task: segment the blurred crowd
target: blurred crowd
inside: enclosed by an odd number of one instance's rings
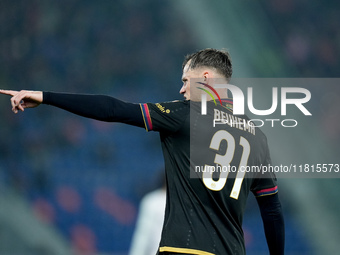
[[[181,18],[169,12],[169,3],[158,1],[97,1],[82,0],[42,1],[6,0],[0,2],[0,20],[3,24],[0,28],[0,87],[13,90],[26,89],[66,92],[106,94],[128,101],[137,102],[153,102],[177,99],[181,83],[181,65],[184,55],[196,49],[188,31]],[[41,219],[57,226],[80,252],[127,252],[135,223],[138,204],[144,194],[159,186],[158,174],[162,169],[162,157],[157,135],[145,135],[145,130],[83,119],[46,106],[17,115],[11,114],[8,97],[1,97],[2,119],[0,129],[0,185],[7,185],[14,188],[26,196]]]
[[[304,0],[295,1],[291,0],[283,1],[277,0],[261,1],[261,5],[265,11],[280,42],[278,46],[283,52],[288,64],[292,66],[290,77],[305,78],[339,78],[340,74],[340,34],[339,30],[340,18],[340,5],[338,1],[334,0],[323,1],[315,0],[310,1]],[[311,92],[313,102],[312,109],[314,124],[327,139],[327,141],[333,150],[338,150],[338,146],[340,139],[340,122],[338,118],[340,106],[340,86],[336,85],[340,82],[336,80],[337,81],[325,83],[307,87]]]
[[[260,1],[273,26],[282,44],[281,46],[290,62],[297,70],[296,74],[300,77],[331,77],[335,78],[339,77],[340,59],[340,35],[338,25],[340,22],[340,9],[339,2],[335,0],[324,1],[314,0],[310,1],[302,0],[296,1],[290,0],[286,1],[273,0],[269,1]]]

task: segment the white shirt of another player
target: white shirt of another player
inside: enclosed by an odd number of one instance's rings
[[[131,245],[129,255],[151,255],[156,254],[159,246],[164,219],[166,197],[166,193],[165,189],[158,189],[145,195],[141,202],[135,230],[133,236]]]

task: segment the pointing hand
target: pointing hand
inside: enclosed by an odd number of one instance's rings
[[[25,108],[31,108],[39,106],[42,103],[43,99],[43,93],[40,91],[29,91],[23,90],[19,91],[9,90],[4,90],[0,89],[0,94],[4,94],[12,96],[11,99],[12,111],[17,114],[19,110],[23,112]]]

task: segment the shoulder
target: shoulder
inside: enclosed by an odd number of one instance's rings
[[[149,103],[141,104],[142,111],[147,130],[162,131],[176,131],[181,126],[183,122],[187,117],[190,111],[189,105],[190,105],[188,101],[183,100],[181,101],[176,101],[156,103]]]
[[[189,112],[190,103],[189,102],[191,101],[183,100],[180,101],[178,100],[174,101],[171,101],[155,103],[149,103],[147,104],[150,110],[150,112],[156,112],[160,114],[171,115],[180,113],[182,114],[185,112]]]
[[[176,109],[180,109],[182,108],[184,109],[189,107],[190,105],[190,101],[186,100],[176,100],[174,101],[169,101],[156,103],[154,104],[160,111],[170,113],[166,110]]]

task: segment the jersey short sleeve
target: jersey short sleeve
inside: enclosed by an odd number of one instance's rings
[[[266,152],[266,156],[264,161],[261,165],[261,170],[257,175],[251,187],[251,190],[255,196],[255,197],[259,197],[264,196],[276,194],[278,192],[277,183],[277,179],[275,174],[271,169],[270,167],[272,166],[271,159],[268,146],[266,141],[265,140]]]
[[[190,110],[188,101],[172,101],[174,102],[155,103],[157,104],[152,103],[148,103],[140,104],[146,130],[149,131],[153,130],[154,131],[158,131],[175,132],[180,129],[186,118],[189,118],[189,114]]]

